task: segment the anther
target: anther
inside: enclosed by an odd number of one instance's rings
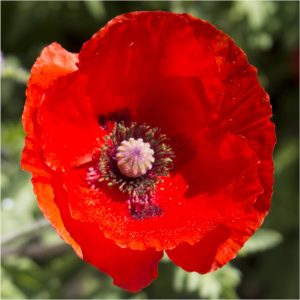
[[[145,143],[140,137],[139,139],[129,138],[129,140],[125,140],[121,142],[120,146],[117,148],[117,152],[116,157],[118,167],[121,173],[126,176],[132,178],[136,178],[141,176],[147,173],[152,167],[155,160],[154,157],[154,152],[151,148],[149,143]]]

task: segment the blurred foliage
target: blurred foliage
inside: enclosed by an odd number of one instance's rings
[[[1,181],[2,196],[1,201],[2,214],[1,227],[2,239],[1,298],[11,299],[86,298],[136,298],[222,298],[226,299],[243,298],[299,298],[299,250],[298,239],[299,217],[298,187],[299,177],[298,169],[299,159],[299,104],[298,100],[299,62],[299,1],[259,1],[134,1],[93,2],[67,1],[63,2],[47,1],[5,2],[1,1],[2,44],[1,55],[2,140],[1,156],[2,160]],[[246,244],[240,252],[238,258],[218,271],[205,275],[185,272],[175,266],[165,256],[159,268],[159,278],[142,292],[136,295],[128,293],[112,285],[111,279],[77,258],[67,245],[62,242],[48,224],[44,222],[35,201],[30,182],[30,176],[20,170],[19,162],[24,136],[20,121],[24,102],[28,72],[42,48],[53,41],[57,41],[70,51],[78,52],[83,42],[115,15],[136,10],[166,10],[176,12],[186,12],[209,21],[230,35],[247,54],[250,62],[258,68],[261,82],[270,94],[274,112],[278,141],[275,151],[275,186],[272,209],[263,227]]]
[[[174,280],[175,290],[180,291],[185,290],[190,293],[197,292],[199,297],[206,299],[239,299],[235,291],[235,290],[241,280],[241,274],[239,270],[233,267],[229,264],[220,269],[215,272],[204,275],[199,275],[198,273],[192,272],[188,273],[181,269],[177,268]]]

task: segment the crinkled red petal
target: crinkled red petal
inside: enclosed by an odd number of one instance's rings
[[[34,178],[33,182],[38,199],[40,208],[63,239],[71,245],[80,257],[98,268],[113,277],[115,285],[132,292],[136,292],[148,285],[156,278],[158,274],[157,268],[163,252],[153,250],[137,251],[121,248],[112,241],[105,238],[102,232],[96,225],[80,222],[72,219],[69,212],[67,198],[68,197],[62,187],[62,183],[57,180],[58,175],[53,175],[57,178],[53,179],[38,177]]]
[[[157,267],[163,253],[159,251],[148,249],[144,251],[136,251],[129,249],[119,247],[112,241],[104,237],[104,236],[97,224],[85,223],[79,222],[73,219],[70,214],[67,201],[67,194],[61,187],[61,182],[54,186],[55,188],[56,202],[59,207],[65,225],[73,237],[81,247],[83,254],[83,259],[96,266],[102,271],[107,273],[113,277],[115,284],[129,291],[136,292],[148,285],[156,278],[158,274]]]
[[[184,195],[182,199],[167,203],[165,208],[166,214],[173,209],[174,224],[183,218],[171,207],[175,202],[192,203],[195,211],[201,211],[195,224],[182,240],[191,244],[205,238],[204,227],[199,220],[207,220],[212,212],[220,211],[220,206],[238,217],[233,219],[246,219],[242,226],[247,226],[247,218],[253,219],[248,211],[258,218],[256,222],[249,221],[252,225],[250,230],[239,235],[239,247],[233,247],[231,258],[251,233],[258,228],[269,208],[273,181],[272,153],[275,142],[274,125],[270,122],[271,110],[268,94],[259,86],[256,69],[249,64],[243,51],[226,35],[207,22],[185,15],[179,15],[162,12],[138,12],[124,15],[116,18],[92,37],[84,46],[79,55],[80,71],[89,76],[88,90],[94,110],[100,115],[110,113],[118,109],[129,109],[132,119],[139,122],[143,121],[162,128],[171,139],[171,143],[176,155],[176,171],[181,174],[181,181],[189,187],[180,194],[173,192],[173,197]],[[145,237],[139,240],[136,232],[148,221],[144,221],[129,229],[137,240],[130,247],[140,247],[153,245],[157,248],[175,246],[177,242],[169,243],[167,238],[163,243],[147,239],[149,235],[142,230]],[[224,200],[223,192],[240,180],[243,175],[242,188],[235,191],[236,197],[243,199],[247,186],[251,186],[248,196],[251,201],[241,201],[244,210],[236,214],[233,194],[229,195],[229,200]],[[123,224],[130,224],[128,220],[120,222],[118,217],[113,231],[103,227],[105,234],[119,243],[128,245],[131,238],[129,232],[127,242],[122,232]],[[76,198],[70,197],[72,213],[81,215],[81,218],[92,218],[76,207]],[[207,228],[223,228],[224,220],[216,217]],[[225,222],[229,233],[228,240],[234,239],[237,228]],[[108,203],[113,211],[121,212],[120,205]],[[158,191],[157,202],[164,202],[163,197]],[[175,237],[181,236],[173,233],[183,232],[178,225],[178,230],[171,231]],[[215,245],[221,244],[221,239],[216,235]],[[97,198],[96,194],[85,197],[90,200]],[[101,101],[96,97],[100,91],[102,96]],[[161,241],[167,234],[159,234]],[[225,249],[227,244],[222,240],[224,247],[218,249]],[[195,239],[196,231],[202,232]],[[122,204],[125,216],[126,205]],[[148,227],[148,232],[152,232],[152,227]],[[189,212],[181,209],[182,214]],[[195,199],[206,199],[200,202]],[[253,173],[248,172],[249,167]]]
[[[77,56],[66,51],[58,44],[54,43],[44,49],[33,68],[27,91],[27,99],[23,115],[23,125],[28,134],[22,156],[22,167],[33,174],[33,184],[40,208],[46,217],[64,240],[71,245],[79,256],[111,275],[114,279],[115,284],[130,291],[138,291],[146,286],[157,277],[157,265],[163,253],[154,250],[136,251],[121,248],[105,238],[97,226],[77,222],[72,220],[68,214],[66,196],[58,197],[54,194],[54,185],[50,173],[52,172],[45,163],[44,158],[45,154],[39,146],[41,142],[38,138],[45,137],[45,132],[52,143],[58,147],[63,147],[68,141],[70,132],[65,130],[65,136],[61,135],[65,129],[59,121],[55,125],[55,113],[60,114],[62,122],[66,116],[75,124],[79,121],[75,114],[86,113],[86,106],[79,107],[80,103],[76,102],[72,103],[65,103],[70,107],[60,107],[58,102],[61,97],[55,98],[54,91],[51,92],[53,102],[49,100],[42,104],[42,111],[46,113],[41,115],[37,124],[37,112],[40,108],[42,100],[44,101],[46,92],[55,80],[76,70]],[[60,79],[60,87],[64,89],[63,82],[67,79]],[[63,193],[61,185],[55,184],[56,188]],[[68,113],[73,108],[73,120]],[[46,151],[51,147],[43,145]],[[66,222],[72,230],[66,229]],[[74,109],[73,104],[77,105],[78,110]],[[53,174],[54,179],[60,174]],[[71,93],[66,98],[70,100]],[[73,232],[78,242],[73,238]],[[54,132],[52,138],[50,131]],[[46,130],[46,125],[51,126]],[[85,142],[84,137],[80,142]],[[80,163],[82,158],[79,153]],[[76,138],[80,137],[77,132]]]
[[[105,238],[99,227],[95,224],[84,223],[73,219],[70,214],[68,206],[68,196],[66,192],[63,188],[59,173],[55,173],[39,160],[41,151],[38,147],[31,146],[31,154],[37,158],[30,165],[33,176],[32,182],[37,196],[39,206],[45,217],[49,220],[60,236],[64,240],[71,245],[79,257],[83,259],[112,276],[114,280],[114,284],[127,290],[132,292],[136,292],[148,285],[156,278],[158,274],[157,268],[163,252],[153,250],[137,251],[121,248],[112,241]]]
[[[40,137],[41,133],[37,121],[37,113],[41,103],[44,94],[47,90],[59,77],[64,76],[77,70],[77,54],[70,53],[64,49],[57,43],[53,43],[44,48],[40,55],[37,59],[31,70],[30,78],[27,85],[26,96],[27,97],[22,117],[22,122],[27,136],[26,137],[25,146],[22,155],[21,163],[23,168],[31,172],[33,172],[44,169],[39,165],[38,161],[43,162],[40,157],[35,157],[33,149],[35,145],[41,145]],[[40,153],[38,154],[41,156],[44,154]]]
[[[97,153],[102,144],[103,131],[99,125],[85,93],[86,79],[76,72],[63,77],[59,78],[45,94],[42,102],[38,111],[37,119],[41,134],[41,141],[45,162],[54,169],[59,168],[63,170],[91,161],[96,151]]]
[[[57,43],[55,42],[44,48],[31,70],[31,74],[28,83],[26,93],[27,97],[22,118],[23,125],[27,134],[34,135],[35,131],[34,128],[36,120],[36,112],[42,100],[43,95],[45,92],[54,81],[60,77],[73,72],[77,70],[77,60],[78,62],[77,54],[70,53],[63,48]]]
[[[223,92],[223,88],[218,75],[218,67],[205,40],[199,41],[195,27],[196,21],[189,16],[172,14],[163,12],[148,13],[144,12],[124,15],[114,19],[109,24],[94,35],[92,39],[85,43],[79,55],[80,72],[84,73],[89,77],[88,92],[97,115],[108,114],[121,109],[126,109],[130,111],[132,120],[149,123],[151,125],[160,127],[171,137],[177,132],[191,135],[200,128],[207,125],[208,121],[215,118],[215,112]]]
[[[199,242],[192,246],[186,243],[184,243],[172,250],[167,250],[168,255],[174,263],[188,271],[195,271],[201,273],[205,273],[213,271],[222,266],[235,257],[238,251],[248,239],[261,224],[265,216],[265,210],[259,211],[255,208],[257,204],[261,205],[261,201],[262,193],[257,193],[257,197],[253,198],[253,192],[257,190],[258,181],[257,168],[253,167],[239,178],[232,194],[236,198],[237,202],[241,200],[244,207],[244,213],[227,220],[219,223],[220,225],[203,237]],[[252,199],[251,206],[247,206],[242,202],[248,199]]]
[[[48,177],[47,165],[45,163],[43,159],[43,154],[39,145],[35,138],[34,138],[29,135],[27,135],[25,139],[25,146],[22,153],[21,163],[22,169],[26,170],[32,173],[33,176],[44,176]]]
[[[194,272],[192,271],[198,272],[203,274],[209,272],[214,271],[222,266],[232,259],[236,257],[238,250],[242,247],[245,242],[261,224],[262,219],[255,211],[252,213],[247,215],[242,219],[233,219],[232,222],[225,225],[221,224],[216,228],[202,238],[199,242],[192,246],[185,243],[180,245],[172,250],[167,250],[167,254],[174,263],[187,271]]]
[[[47,177],[33,177],[32,182],[34,187],[34,191],[37,196],[38,203],[41,210],[46,218],[50,221],[52,225],[60,236],[64,240],[73,247],[78,256],[82,258],[82,251],[80,245],[75,241],[66,228],[64,224],[64,220],[60,213],[60,211],[55,202],[54,199],[55,198],[51,180],[51,176]]]
[[[27,134],[27,138],[38,145],[42,145],[43,151],[42,155],[46,163],[51,167],[65,169],[71,166],[83,163],[91,159],[95,148],[98,149],[103,132],[99,127],[94,113],[89,106],[89,101],[84,95],[85,82],[84,78],[76,75],[77,65],[77,55],[70,53],[65,50],[57,43],[53,43],[44,49],[34,65],[32,69],[27,91],[27,98],[22,118],[24,127]],[[29,150],[25,144],[24,152],[22,158],[22,164],[25,166],[31,158],[27,155]]]
[[[204,235],[220,224],[236,218],[241,218],[245,212],[251,208],[257,196],[263,192],[257,176],[257,158],[244,139],[229,134],[219,139],[215,139],[211,145],[201,145],[203,155],[198,158],[204,162],[206,157],[205,173],[209,174],[208,178],[195,174],[191,177],[186,176],[188,183],[181,174],[177,173],[170,177],[164,178],[164,182],[158,185],[153,199],[163,212],[161,216],[139,220],[133,219],[130,214],[126,200],[128,196],[120,192],[115,188],[110,189],[104,183],[96,189],[91,189],[85,178],[91,165],[75,169],[65,174],[65,184],[69,197],[71,213],[73,217],[81,221],[97,223],[106,237],[110,238],[123,247],[129,247],[133,249],[145,249],[153,246],[156,250],[171,249],[183,242],[194,244]],[[236,189],[236,185],[240,186],[242,181],[243,189],[250,188],[246,195],[242,194],[242,190]],[[227,179],[217,174],[226,172],[231,168]],[[187,184],[191,184],[194,189],[187,189]],[[226,179],[225,185],[221,184]],[[214,155],[210,156],[212,150]]]

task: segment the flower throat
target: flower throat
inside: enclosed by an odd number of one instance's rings
[[[132,218],[141,219],[160,215],[162,211],[155,203],[153,195],[157,184],[161,181],[161,176],[167,176],[173,167],[174,153],[171,148],[167,143],[168,137],[160,132],[162,131],[157,127],[153,128],[146,124],[142,124],[132,123],[127,126],[122,122],[116,123],[110,134],[104,137],[105,142],[101,149],[101,153],[99,161],[100,178],[99,182],[106,182],[109,187],[117,187],[122,192],[128,194],[128,204]]]

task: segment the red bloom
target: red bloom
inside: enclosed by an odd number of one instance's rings
[[[119,16],[111,21],[84,44],[78,56],[68,52],[55,42],[45,48],[32,68],[23,116],[23,123],[27,136],[22,158],[22,167],[33,174],[32,180],[40,208],[63,239],[71,245],[80,257],[112,276],[115,284],[130,291],[137,291],[148,285],[157,275],[157,266],[164,250],[174,263],[186,270],[204,273],[215,270],[234,258],[245,242],[262,223],[270,207],[273,179],[272,153],[275,142],[274,125],[269,121],[272,113],[268,95],[259,84],[256,69],[249,64],[243,51],[226,35],[207,22],[189,16],[162,12],[138,12]]]

